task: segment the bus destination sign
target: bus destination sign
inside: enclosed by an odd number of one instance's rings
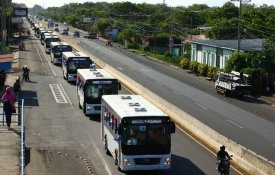
[[[95,80],[97,81],[92,81],[92,84],[113,84],[113,81],[109,81],[103,80],[99,81],[101,80]]]
[[[161,124],[162,122],[162,120],[160,119],[138,119],[136,120],[131,120],[132,124]]]

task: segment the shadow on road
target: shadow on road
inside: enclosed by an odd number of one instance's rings
[[[34,91],[22,90],[20,94],[20,98],[23,99],[24,99],[24,106],[39,106],[39,103],[37,97],[37,93]]]

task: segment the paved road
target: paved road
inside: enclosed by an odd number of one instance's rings
[[[123,54],[115,48],[106,48],[104,44],[101,41],[95,40],[80,39],[80,46],[84,48],[90,52],[138,82],[159,95],[168,101],[177,106],[220,133],[261,155],[270,160],[275,161],[275,147],[274,149],[275,139],[274,135],[275,127],[273,120],[270,120],[262,115],[255,115],[266,112],[268,116],[275,116],[275,112],[274,107],[256,103],[256,100],[246,96],[243,100],[224,98],[215,94],[214,91],[213,83],[198,78],[190,80],[191,75],[181,70],[150,61],[144,58],[139,58],[133,59],[127,55]],[[195,88],[189,85],[190,84],[201,88]],[[190,81],[189,83],[185,83],[185,81]],[[211,87],[213,90],[209,90]],[[254,113],[251,111],[257,111]]]
[[[26,145],[29,149],[29,159],[26,166],[26,174],[41,174],[45,175],[56,174],[88,174],[91,166],[95,173],[101,175],[108,174],[119,175],[123,174],[117,168],[114,164],[114,159],[105,154],[103,143],[100,139],[99,126],[99,118],[93,118],[85,117],[82,112],[78,107],[75,86],[64,81],[61,68],[50,63],[50,57],[44,53],[44,49],[40,47],[39,41],[32,37],[32,38],[26,41],[26,48],[28,49],[20,54],[21,60],[20,59],[21,66],[27,64],[31,71],[31,83],[25,82],[22,85],[23,92],[22,97],[26,99],[26,107],[25,111],[26,121]],[[181,130],[177,130],[176,134],[172,136],[172,169],[168,171],[144,172],[133,172],[129,174],[187,174],[216,174],[215,157],[187,136]],[[60,87],[60,92],[67,103],[57,103],[54,99],[50,84]],[[128,93],[123,90],[120,93]],[[232,175],[237,173],[232,171]]]

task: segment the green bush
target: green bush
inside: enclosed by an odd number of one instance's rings
[[[199,75],[203,76],[207,76],[208,65],[206,64],[199,64],[198,67],[198,71]]]
[[[189,65],[189,70],[193,73],[197,74],[198,72],[198,67],[199,63],[195,61],[191,61]]]
[[[166,58],[171,57],[171,55],[170,51],[165,51],[164,55],[165,55]]]
[[[249,68],[244,68],[243,71],[244,74],[248,74],[251,75],[250,80],[247,81],[250,82],[250,83],[252,87],[250,94],[253,96],[257,96],[261,94],[261,78],[262,74],[260,69],[258,68],[253,68],[247,67]]]
[[[129,43],[127,46],[128,49],[138,49],[139,47],[140,46],[136,43]]]
[[[216,76],[219,71],[223,71],[217,67],[212,67],[210,66],[208,67],[207,76],[214,80]]]
[[[182,58],[180,61],[179,66],[184,69],[188,69],[189,68],[190,60],[186,58]]]

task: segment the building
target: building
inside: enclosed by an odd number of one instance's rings
[[[200,63],[206,64],[213,67],[218,67],[222,69],[224,68],[226,62],[229,58],[232,53],[238,50],[237,48],[238,46],[238,40],[204,40],[198,41],[190,41],[191,45],[191,61],[196,61]],[[245,52],[254,52],[261,51],[263,47],[263,44],[264,40],[262,39],[242,39],[240,45],[240,51]]]

